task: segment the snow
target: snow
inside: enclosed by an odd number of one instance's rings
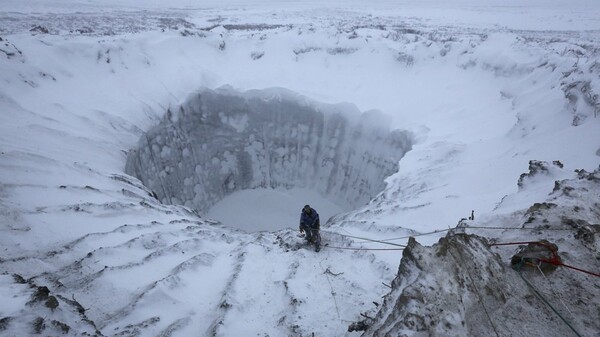
[[[3,299],[0,309],[0,316],[5,317],[11,316],[15,314],[18,308],[24,307],[26,303],[26,298],[20,297],[15,294],[17,294],[26,291],[28,285],[16,284],[13,283],[13,277],[10,275],[0,275],[0,294]]]
[[[138,331],[142,336],[192,334],[230,336],[245,334],[342,336],[351,322],[376,309],[372,302],[387,292],[401,256],[399,251],[353,251],[325,248],[318,254],[307,248],[295,232],[301,207],[308,202],[321,214],[324,242],[333,247],[382,247],[342,236],[349,235],[406,243],[407,235],[449,228],[473,211],[485,225],[509,224],[534,202],[546,201],[555,181],[573,176],[573,169],[595,170],[600,162],[598,47],[600,27],[600,7],[597,0],[375,1],[299,1],[273,2],[176,0],[168,3],[153,1],[8,0],[0,2],[0,274],[1,317],[19,317],[31,293],[10,279],[16,273],[70,299],[76,297],[105,336]],[[412,148],[399,160],[391,160],[394,170],[388,178],[363,170],[362,162],[353,159],[350,166],[376,180],[380,187],[360,191],[351,186],[358,203],[300,183],[287,187],[242,189],[214,198],[207,214],[179,194],[167,206],[154,198],[152,188],[124,173],[128,154],[151,129],[165,120],[166,110],[175,112],[203,90],[224,88],[243,95],[285,90],[300,102],[337,107],[346,114],[369,113],[391,130],[409,131],[413,137]],[[181,180],[181,189],[201,193],[207,190],[197,179],[211,165],[230,174],[238,147],[233,146],[226,155],[193,164]],[[159,138],[151,147],[163,162],[180,154],[183,160],[157,168],[151,179],[173,176],[178,165],[185,165],[195,152]],[[530,180],[520,190],[516,181],[531,160],[560,161],[566,166]],[[19,336],[32,318],[64,314],[33,306],[19,323],[10,323],[6,332]],[[252,119],[221,116],[221,124],[231,126],[232,135],[247,132]],[[386,152],[375,142],[362,141],[359,147],[369,154]],[[443,233],[418,239],[422,244],[433,244]],[[49,34],[29,30],[38,25],[48,29]],[[183,121],[173,112],[172,123]],[[334,138],[327,146],[343,144]],[[285,154],[284,146],[271,153]],[[83,326],[69,321],[74,330]]]

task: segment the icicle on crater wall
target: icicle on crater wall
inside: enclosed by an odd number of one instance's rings
[[[168,111],[160,124],[147,132],[140,140],[136,150],[130,151],[126,166],[126,172],[137,177],[165,203],[180,204],[203,212],[227,195],[235,191],[256,188],[289,188],[296,187],[313,189],[343,207],[355,208],[364,204],[385,188],[384,178],[397,171],[399,159],[412,147],[412,137],[407,131],[389,130],[389,121],[382,113],[374,111],[361,114],[354,105],[347,104],[329,105],[314,102],[283,89],[258,90],[241,93],[229,89],[201,90],[191,97],[175,111]]]

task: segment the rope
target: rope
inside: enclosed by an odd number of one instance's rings
[[[600,274],[572,266],[563,263],[557,254],[550,245],[542,242],[536,241],[530,241],[526,242],[519,242],[497,243],[489,244],[489,246],[499,246],[516,245],[531,244],[535,244],[543,246],[547,248],[553,255],[551,259],[546,259],[540,258],[539,261],[551,264],[558,266],[562,266],[594,276],[600,277]]]
[[[392,241],[396,240],[405,239],[412,237],[416,237],[430,235],[445,232],[455,229],[453,228],[445,229],[437,230],[429,232],[422,233],[409,235],[382,240],[379,240],[383,242],[386,241]]]
[[[534,230],[555,231],[571,231],[574,229],[570,228],[533,228],[511,227],[498,227],[490,226],[492,227],[478,226],[469,226],[465,227],[458,227],[455,229],[483,229],[504,230]]]
[[[346,247],[328,246],[323,246],[323,248],[341,249],[344,250],[354,250],[361,251],[359,250],[372,251],[400,251],[405,249],[403,248],[373,248],[353,247]]]
[[[399,237],[392,238],[380,240],[376,242],[383,242],[392,241],[410,238],[411,237],[415,237],[431,235],[449,231],[463,229],[477,229],[500,230],[529,230],[527,231],[536,230],[541,230],[543,229],[531,228],[505,227],[501,227],[493,226],[489,227],[479,226],[469,226],[465,227],[458,227],[447,229],[436,230],[434,231],[416,234]],[[566,228],[558,228],[554,229],[548,228],[542,230],[547,231],[571,231],[574,229]],[[334,233],[343,236],[349,236],[344,234]]]
[[[521,271],[521,267],[524,262],[523,258],[518,265],[517,267],[517,271],[519,275],[523,280],[545,304],[557,314],[561,319],[578,337],[582,337],[582,335],[562,316],[536,288],[522,275]]]
[[[341,319],[337,302],[331,281],[330,281],[329,277],[325,271],[321,263],[321,261],[319,261],[319,264],[325,275],[330,286],[332,296],[334,301],[335,307],[337,313],[338,319]]]
[[[542,242],[536,241],[525,241],[523,242],[516,242],[496,243],[492,243],[488,245],[491,246],[496,246],[515,245],[534,244],[540,245],[545,247],[552,251],[553,251],[551,246],[548,244]]]
[[[561,262],[558,265],[565,267],[588,274],[593,276],[600,277],[600,274],[589,271],[565,264]],[[542,262],[547,262],[552,263],[549,261],[544,261]]]
[[[471,284],[475,290],[476,293],[478,297],[478,299],[480,303],[483,308],[486,315],[497,337],[501,337],[500,336],[492,319],[485,305],[481,295],[476,285],[475,284],[469,268],[468,268],[465,263],[465,268],[469,277]],[[460,256],[460,260],[465,261],[466,261],[459,247],[455,247]]]
[[[558,298],[562,304],[564,308],[568,311],[572,318],[573,317],[574,317],[573,313],[571,311],[565,303],[560,295],[555,292],[553,288],[549,288],[552,292],[554,297]],[[552,282],[547,278],[545,274],[540,267],[540,266],[539,262],[536,266],[546,281],[552,285]]]
[[[402,247],[406,247],[406,245],[398,244],[387,242],[384,241],[386,240],[378,240],[367,238],[350,235],[335,233],[335,234],[346,237],[364,240],[368,242],[375,242],[389,245]],[[326,231],[329,233],[333,233],[335,232]]]

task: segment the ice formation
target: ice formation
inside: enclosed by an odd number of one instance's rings
[[[384,178],[397,171],[398,160],[411,148],[412,140],[409,132],[389,129],[389,122],[382,113],[375,111],[361,113],[350,104],[329,105],[315,103],[283,89],[237,93],[230,89],[224,88],[216,91],[205,89],[191,97],[175,111],[169,111],[161,123],[142,136],[137,149],[130,152],[125,171],[137,177],[165,203],[185,205],[202,212],[224,197],[235,191],[257,188],[290,188],[294,187],[314,189],[344,207],[359,207],[385,188]]]

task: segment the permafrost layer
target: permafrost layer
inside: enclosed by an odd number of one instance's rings
[[[168,112],[162,122],[142,137],[136,150],[130,152],[125,171],[137,177],[165,203],[181,204],[203,212],[227,195],[235,191],[256,188],[285,188],[298,187],[314,189],[344,207],[357,207],[367,202],[385,187],[384,178],[397,171],[398,160],[411,148],[411,137],[408,132],[390,129],[386,120],[379,112],[360,113],[354,106],[317,104],[280,89],[237,93],[229,89],[204,90],[190,98],[175,112]]]

